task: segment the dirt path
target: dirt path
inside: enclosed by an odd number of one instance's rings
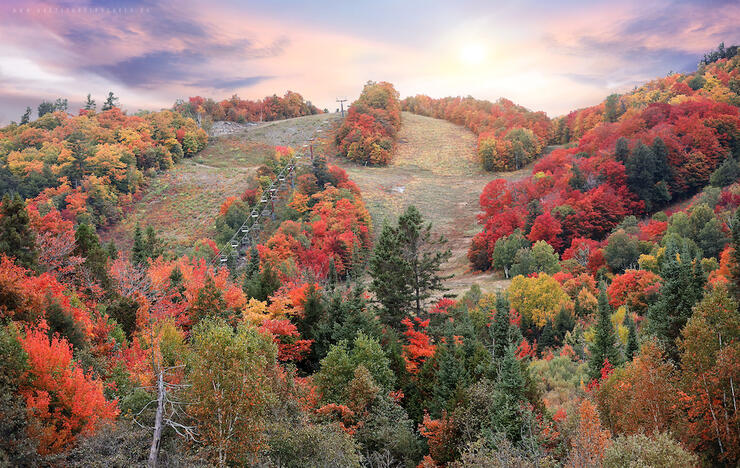
[[[498,177],[504,177],[510,180],[521,178],[529,173],[529,167],[513,173],[499,174],[487,173],[481,169],[476,158],[476,136],[463,127],[441,120],[416,115],[404,112],[396,151],[392,164],[386,167],[364,167],[340,159],[333,162],[346,169],[351,179],[358,184],[373,219],[374,233],[378,233],[384,221],[392,222],[410,205],[415,205],[427,219],[432,221],[434,231],[445,235],[448,239],[453,256],[444,267],[444,273],[456,275],[446,284],[451,293],[460,294],[469,288],[471,284],[478,283],[484,291],[491,292],[504,288],[508,283],[499,274],[471,272],[467,258],[467,251],[472,238],[480,229],[476,217],[479,211],[478,199],[483,187],[490,181]]]

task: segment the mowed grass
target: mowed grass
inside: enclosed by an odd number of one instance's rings
[[[360,188],[373,220],[375,236],[379,233],[384,222],[393,222],[410,205],[415,205],[427,219],[433,223],[433,231],[444,235],[449,241],[448,245],[453,254],[449,262],[444,265],[443,274],[455,276],[446,283],[452,294],[462,294],[474,283],[478,283],[485,292],[494,292],[506,287],[509,283],[496,273],[483,273],[471,271],[466,254],[472,238],[480,229],[477,220],[480,193],[485,185],[495,178],[502,177],[513,180],[523,177],[529,172],[529,167],[513,173],[486,173],[477,161],[475,135],[463,127],[445,121],[404,112],[393,161],[388,167],[365,167],[340,159],[332,161],[345,169]]]
[[[299,147],[319,128],[331,128],[331,123],[338,118],[331,113],[267,123],[247,128],[239,132],[212,138],[207,147],[193,158],[184,160],[172,169],[154,178],[145,190],[142,198],[122,221],[100,235],[106,241],[114,240],[121,250],[129,250],[133,242],[133,231],[137,224],[143,228],[151,224],[166,244],[167,249],[178,255],[185,253],[201,238],[215,236],[214,222],[220,206],[228,196],[240,196],[247,187],[248,178],[272,151],[275,145]]]

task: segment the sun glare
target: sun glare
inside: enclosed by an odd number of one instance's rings
[[[477,43],[471,43],[463,46],[460,51],[460,60],[463,64],[470,65],[479,65],[485,60],[486,56],[486,50],[481,44]]]

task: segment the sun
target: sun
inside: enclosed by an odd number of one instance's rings
[[[462,63],[468,65],[479,65],[485,60],[486,56],[486,49],[482,44],[478,43],[470,43],[463,46],[460,50],[459,58]]]

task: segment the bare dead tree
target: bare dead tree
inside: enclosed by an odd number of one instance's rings
[[[171,376],[172,372],[185,366],[183,365],[168,367],[160,367],[156,372],[156,380],[157,398],[150,401],[134,416],[134,422],[143,428],[153,430],[152,440],[147,467],[153,468],[157,467],[161,439],[164,428],[169,427],[173,429],[177,435],[187,440],[196,441],[197,430],[195,426],[184,423],[188,418],[183,408],[188,404],[179,399],[177,394],[190,385],[184,384],[177,384],[168,382],[166,377]],[[143,425],[139,420],[146,409],[156,403],[154,426]]]

